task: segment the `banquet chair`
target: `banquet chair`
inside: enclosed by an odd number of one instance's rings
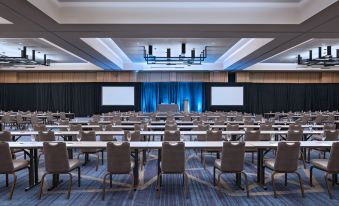
[[[103,180],[103,184],[102,197],[103,201],[105,199],[106,181],[107,176],[110,176],[110,186],[112,189],[112,175],[115,174],[129,174],[131,177],[132,182],[131,185],[131,190],[135,189],[134,188],[134,178],[133,174],[134,162],[130,160],[130,154],[131,154],[129,142],[124,142],[120,143],[114,142],[109,142],[108,141],[106,150],[107,152],[107,173],[104,175]]]
[[[298,161],[300,150],[300,142],[279,142],[276,157],[275,159],[268,159],[264,160],[264,167],[269,169],[273,171],[271,175],[272,186],[274,194],[274,197],[277,197],[275,185],[275,175],[279,173],[284,173],[285,175],[285,186],[287,186],[287,174],[289,173],[293,173],[297,175],[299,179],[299,183],[301,191],[302,197],[304,197],[304,193],[303,184],[300,174],[297,172],[298,166]]]
[[[315,168],[325,172],[324,179],[326,184],[329,197],[331,199],[333,198],[332,189],[330,188],[330,184],[328,178],[329,175],[332,174],[332,188],[335,184],[334,178],[339,172],[339,163],[338,165],[339,159],[339,142],[334,142],[331,147],[330,151],[330,155],[329,159],[315,159],[311,160],[312,167],[311,165],[310,170],[310,186],[313,186],[313,181],[312,183],[313,177],[313,169]]]
[[[220,191],[221,186],[220,179],[222,174],[226,173],[230,173],[243,174],[245,181],[246,187],[247,197],[249,197],[249,188],[247,174],[243,171],[244,167],[245,143],[243,142],[223,142],[223,146],[221,154],[221,159],[216,159],[214,163],[213,174],[213,182],[215,186],[216,184],[215,180],[216,178],[216,170],[220,170],[220,175],[219,173],[218,178],[217,185]]]
[[[159,199],[160,197],[160,191],[162,183],[162,176],[165,174],[182,174],[183,178],[183,184],[185,183],[186,187],[185,192],[187,197],[188,193],[188,177],[185,171],[185,146],[184,142],[163,142],[162,144],[160,166],[160,172],[158,173],[157,180],[157,195]]]
[[[64,174],[68,174],[69,176],[68,191],[68,199],[70,198],[72,183],[72,175],[70,172],[76,169],[77,169],[78,173],[78,187],[80,187],[81,181],[81,176],[80,161],[77,159],[69,159],[67,150],[66,145],[66,143],[62,142],[44,142],[43,145],[43,149],[45,156],[45,172],[42,177],[41,180],[40,186],[39,199],[41,199],[43,192],[45,177],[49,174],[57,175]]]

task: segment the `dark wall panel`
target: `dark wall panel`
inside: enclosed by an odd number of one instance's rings
[[[55,111],[70,111],[79,116],[86,116],[90,114],[99,113],[115,110],[127,111],[134,110],[139,110],[139,83],[133,83],[76,83],[42,84],[0,84],[0,109],[5,110],[29,110],[33,111],[37,110],[48,111],[46,110]],[[101,106],[101,86],[121,86],[126,85],[135,86],[135,96],[136,102],[135,106],[119,106],[115,107],[107,106]]]
[[[208,99],[210,96],[210,87],[214,85],[233,85],[244,86],[244,107],[215,107],[211,106],[209,100],[206,98],[206,110],[238,110],[256,113],[262,113],[272,111],[303,111],[313,110],[311,111],[320,110],[338,110],[339,104],[339,84],[272,84],[247,83],[243,84],[206,84],[205,89],[205,95]]]
[[[86,116],[91,114],[111,111],[115,110],[126,111],[134,110],[139,111],[140,109],[141,93],[142,83],[48,83],[38,84],[0,84],[0,110],[33,110],[69,111],[73,112],[78,116]],[[330,110],[339,110],[339,84],[270,84],[248,83],[240,84],[236,83],[232,84],[202,83],[202,110],[235,110],[258,113],[273,111]],[[244,86],[244,107],[214,107],[210,105],[210,87],[214,85]],[[135,86],[135,106],[125,106],[115,107],[101,106],[101,86]],[[155,98],[148,94],[149,98]]]

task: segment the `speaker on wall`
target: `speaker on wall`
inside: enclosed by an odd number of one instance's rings
[[[235,83],[236,81],[236,73],[234,72],[228,72],[228,82],[231,83]]]

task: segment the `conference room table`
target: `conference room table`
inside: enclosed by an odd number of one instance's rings
[[[23,131],[9,131],[13,137],[13,142],[19,140],[19,138],[14,138],[15,137],[38,135],[38,131],[31,131],[27,130]],[[289,130],[268,130],[266,131],[260,131],[260,134],[281,135],[287,135],[288,131]],[[54,131],[55,136],[75,136],[79,134],[79,131]],[[158,131],[140,131],[140,134],[144,136],[163,136],[165,132],[160,130]],[[124,135],[124,131],[120,130],[122,131],[95,131],[96,136],[97,135]],[[180,131],[180,135],[189,136],[200,135],[207,134],[207,131]],[[324,134],[324,130],[304,130],[303,133],[305,135],[320,135]],[[240,131],[222,131],[222,135],[245,135],[246,131],[242,130],[238,130]],[[310,138],[304,138],[304,140],[308,140]]]
[[[43,142],[9,142],[10,149],[23,149],[27,150],[30,158],[29,165],[30,163],[29,178],[29,186],[25,189],[27,190],[39,184],[40,183],[39,179],[38,156],[38,149],[43,148]],[[257,148],[257,183],[265,187],[265,178],[264,157],[265,151],[272,149],[276,149],[279,143],[275,141],[253,141],[249,142],[245,142],[245,148]],[[130,148],[134,152],[133,159],[134,157],[135,167],[133,168],[134,180],[135,186],[137,186],[139,181],[139,158],[138,156],[139,150],[145,150],[154,149],[158,150],[158,172],[160,172],[160,167],[161,154],[162,142],[160,141],[148,142],[150,141],[145,141],[141,142],[130,142]],[[205,150],[212,149],[222,149],[223,143],[222,141],[216,141],[212,142],[204,141],[185,141],[185,149],[201,149]],[[91,141],[80,141],[78,142],[70,141],[66,143],[66,148],[70,150],[74,149],[95,148],[106,148],[108,142],[95,141],[89,142]],[[329,141],[324,142],[322,141],[301,141],[301,148],[305,149],[308,148],[330,148],[333,142]],[[58,175],[53,175],[53,184],[52,189],[58,185]],[[237,177],[237,184],[239,184],[241,180],[239,174]]]

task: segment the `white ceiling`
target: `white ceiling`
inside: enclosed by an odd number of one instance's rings
[[[46,54],[48,59],[50,59],[52,63],[85,63],[85,61],[78,57],[61,48],[60,48],[44,39],[39,38],[39,39],[26,38],[22,39],[12,38],[0,38],[0,54],[3,55],[13,57],[20,57],[23,46],[27,46],[27,54],[30,59],[32,56],[32,50],[36,50],[36,60],[43,61],[43,55]]]
[[[304,58],[308,58],[309,56],[309,50],[312,50],[312,54],[313,58],[319,57],[318,56],[318,47],[322,47],[322,54],[325,55],[326,53],[327,46],[332,46],[332,55],[336,56],[336,49],[339,49],[339,39],[311,39],[309,40],[296,46],[276,55],[262,62],[265,63],[296,63],[298,54],[299,54]]]
[[[176,0],[164,1],[138,1],[134,0],[126,1],[76,1],[38,0],[27,0],[48,15],[60,24],[297,24],[301,23],[338,0],[270,0],[266,1],[262,0],[244,0],[240,1],[230,0],[223,0],[209,1],[198,0],[180,1]]]

